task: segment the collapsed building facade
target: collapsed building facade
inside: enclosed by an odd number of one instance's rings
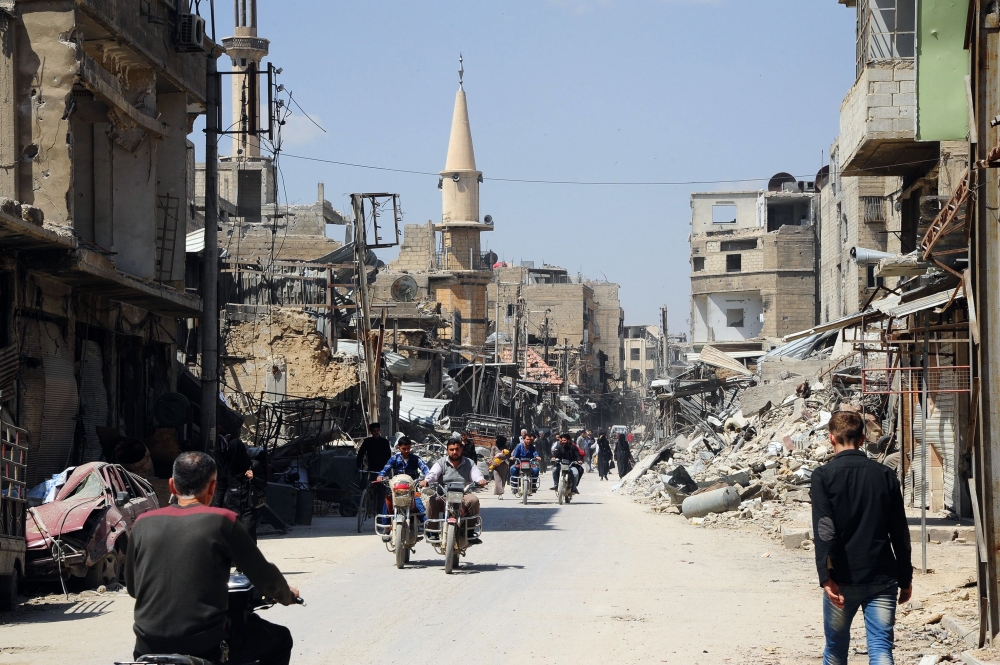
[[[33,484],[73,464],[101,459],[108,437],[147,438],[168,422],[154,407],[163,396],[181,389],[185,371],[176,354],[186,338],[182,321],[200,316],[201,299],[185,290],[185,234],[189,216],[188,135],[194,119],[206,109],[206,63],[221,52],[201,31],[182,33],[180,24],[204,24],[186,3],[153,3],[141,17],[132,2],[21,1],[0,4],[0,84],[5,102],[0,107],[0,151],[7,166],[0,171],[0,362],[2,416],[29,431],[28,484]],[[190,428],[177,435],[183,440],[196,440]]]

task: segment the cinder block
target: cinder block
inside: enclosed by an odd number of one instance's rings
[[[894,94],[900,92],[900,83],[892,81],[881,82],[879,81],[874,81],[869,84],[869,94]]]
[[[893,80],[898,81],[915,81],[915,67],[911,64],[906,66],[901,66],[897,65],[893,70]]]
[[[788,549],[799,549],[806,542],[810,540],[810,532],[808,529],[799,527],[791,527],[786,525],[781,527],[781,537],[784,547]]]
[[[898,92],[903,93],[915,93],[915,80],[905,80],[898,82],[899,89]]]
[[[903,134],[910,134],[915,133],[915,124],[913,118],[899,118],[892,121],[894,125],[894,131]]]
[[[916,97],[915,93],[899,93],[892,95],[892,104],[898,107],[915,106],[916,102]]]
[[[893,94],[868,94],[866,100],[868,109],[875,107],[884,106],[893,106]]]
[[[894,80],[894,72],[891,67],[879,66],[870,66],[866,68],[864,75],[869,81],[890,81]]]
[[[868,111],[869,119],[881,119],[888,118],[890,119],[899,117],[900,109],[894,106],[881,106],[877,107],[871,108]]]
[[[896,120],[890,119],[875,119],[868,123],[868,132],[891,133],[897,130],[896,123],[895,125]]]

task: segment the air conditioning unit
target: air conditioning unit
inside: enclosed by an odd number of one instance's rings
[[[199,52],[205,50],[204,44],[205,36],[205,19],[196,14],[186,13],[178,14],[177,30],[176,37],[178,50],[189,52]]]

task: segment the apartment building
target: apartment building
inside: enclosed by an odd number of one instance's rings
[[[662,333],[657,326],[645,325],[625,326],[623,340],[625,383],[626,389],[645,397],[650,394],[650,382],[665,375],[665,371],[662,355],[664,348]]]
[[[779,173],[772,178],[766,191],[744,191],[697,193],[691,194],[691,282],[692,294],[691,335],[694,346],[709,344],[735,351],[751,351],[765,348],[767,341],[812,326],[816,316],[816,254],[815,217],[816,197],[814,183],[797,181],[787,173]]]

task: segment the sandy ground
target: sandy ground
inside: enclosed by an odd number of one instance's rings
[[[445,576],[442,561],[425,542],[419,544],[412,565],[400,572],[379,539],[368,533],[357,535],[354,520],[336,517],[316,518],[312,527],[299,527],[288,537],[261,540],[262,550],[279,565],[307,601],[307,607],[273,608],[262,616],[291,627],[296,643],[293,663],[410,663],[416,649],[444,662],[473,657],[476,663],[674,663],[687,665],[820,663],[822,648],[821,603],[810,552],[789,551],[758,533],[693,527],[680,517],[655,514],[625,498],[607,494],[607,486],[588,475],[577,501],[563,508],[555,504],[551,491],[543,490],[529,506],[483,494],[484,544],[471,548],[457,575]],[[124,592],[31,601],[17,613],[0,617],[0,665],[63,662],[105,664],[128,658],[131,650],[131,600]],[[931,561],[943,569],[949,560],[973,557],[973,549],[939,546]],[[852,664],[866,661],[862,644]],[[917,598],[924,598],[918,577]],[[956,581],[966,573],[952,571]]]

